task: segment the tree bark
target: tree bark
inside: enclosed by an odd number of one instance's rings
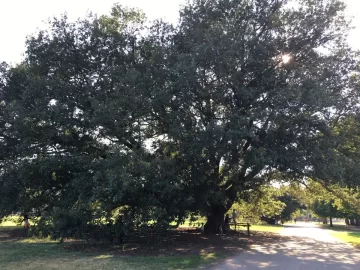
[[[352,217],[350,219],[350,225],[355,226],[356,222],[355,223],[355,219],[356,218]]]
[[[350,223],[349,218],[345,218],[345,223],[346,225],[350,225]]]
[[[226,204],[221,204],[221,202],[215,202],[211,205],[208,207],[207,221],[204,227],[204,233],[207,234],[214,234],[219,233],[219,229],[220,225],[224,223],[224,217],[226,213],[232,206],[234,202],[237,195],[237,193],[239,189],[236,185],[233,185],[225,191],[227,200]],[[224,225],[223,228],[225,227]]]
[[[207,215],[207,221],[204,227],[204,230],[205,234],[214,234],[219,233],[219,228],[222,223],[223,225],[224,220],[224,216],[228,209],[222,206],[214,206],[211,211],[210,214]]]
[[[331,216],[329,217],[330,227],[333,227],[332,217]]]

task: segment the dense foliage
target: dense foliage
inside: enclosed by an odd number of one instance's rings
[[[56,237],[88,235],[99,227],[107,227],[110,235],[121,235],[129,228],[151,226],[154,230],[166,228],[171,221],[181,222],[190,212],[208,216],[206,231],[215,232],[225,213],[237,199],[269,182],[275,176],[288,179],[308,177],[327,182],[355,185],[359,183],[358,154],[347,147],[352,135],[337,129],[351,114],[356,120],[359,92],[359,64],[357,54],[347,46],[345,37],[349,27],[344,17],[344,4],[337,0],[310,1],[260,0],[197,0],[182,9],[179,24],[174,26],[161,22],[146,24],[144,14],[115,5],[110,16],[94,16],[72,23],[64,17],[52,21],[50,28],[28,39],[25,60],[15,68],[1,64],[0,75],[0,167],[0,217],[15,213],[28,213]]]
[[[360,191],[358,187],[345,186],[341,186],[336,184],[324,185],[315,182],[311,180],[308,186],[308,190],[305,197],[308,204],[308,208],[314,212],[318,217],[324,218],[324,221],[330,220],[329,221],[330,226],[332,226],[332,218],[345,218],[346,224],[349,225],[355,225],[360,226]]]
[[[245,221],[253,223],[259,223],[263,221],[270,224],[276,224],[280,222],[286,222],[292,220],[297,212],[307,207],[303,204],[303,199],[298,193],[299,189],[303,194],[307,194],[307,191],[297,185],[293,186],[281,186],[277,187],[273,185],[266,185],[254,191],[249,192],[250,194],[233,205],[232,209],[235,209],[238,214],[240,221]]]

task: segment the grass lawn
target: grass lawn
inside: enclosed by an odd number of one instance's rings
[[[285,228],[281,225],[251,225],[250,230],[251,231],[269,232],[272,232],[277,233],[284,229]]]
[[[4,222],[0,223],[0,228],[3,227],[15,227],[19,224],[16,224],[14,221],[10,220],[5,220],[7,221],[2,221]]]
[[[251,224],[250,231],[250,232],[254,231],[261,232],[268,232],[277,233],[281,231],[284,227],[281,225],[266,225],[268,224],[262,225],[255,225]],[[206,223],[206,218],[202,217],[196,221],[192,223],[188,220],[185,221],[185,223],[179,226],[180,228],[185,227],[200,227],[201,225],[201,223]],[[237,231],[241,231],[246,232],[247,228],[242,226],[241,227],[237,226]],[[231,229],[235,229],[235,226],[231,226]]]
[[[268,232],[272,232],[277,233],[281,231],[284,227],[281,225],[270,225],[264,224],[266,225],[251,225],[250,229],[250,233],[251,231]],[[198,217],[200,218],[196,221],[192,223],[191,224],[189,219],[186,220],[184,224],[180,225],[180,227],[200,227],[201,225],[201,223],[206,223],[206,218],[204,217]],[[237,230],[240,231],[244,231],[244,232],[248,229],[245,227],[239,227],[238,225]],[[231,229],[235,229],[235,226],[231,226]]]
[[[341,224],[342,225],[338,224],[333,227],[331,227],[328,225],[320,225],[323,229],[332,230],[331,235],[347,243],[349,243],[353,245],[358,248],[360,248],[360,227],[358,230],[354,227],[349,227],[345,225]]]
[[[206,217],[199,217],[196,221],[190,222],[190,219],[186,219],[184,223],[179,226],[180,228],[187,227],[201,227],[201,225],[206,223]],[[170,225],[175,225],[175,223],[174,223]]]
[[[160,253],[133,253],[123,253],[120,246],[112,248],[92,248],[92,247],[76,249],[69,243],[60,244],[56,242],[45,239],[29,238],[24,238],[24,230],[22,226],[18,226],[10,221],[0,224],[0,270],[24,269],[43,270],[52,269],[67,270],[75,269],[84,270],[97,269],[110,270],[119,269],[123,270],[134,269],[147,269],[151,270],[172,269],[194,269],[214,262],[241,251],[244,247],[248,245],[248,239],[254,240],[256,235],[250,238],[241,235],[232,237],[216,236],[211,237],[198,235],[192,236],[189,233],[189,240],[184,236],[184,242],[176,242],[177,245],[171,244],[172,250],[180,250],[190,248],[191,252],[188,251],[184,253],[181,251],[173,253],[166,251],[167,248],[160,246]],[[284,228],[280,225],[252,225],[250,231],[269,232],[277,232]],[[190,226],[188,220],[183,226]],[[197,222],[206,222],[203,218]],[[153,250],[153,247],[147,247],[147,250]],[[126,249],[131,250],[130,246]],[[243,230],[247,230],[244,226]]]
[[[331,233],[331,235],[347,243],[349,243],[353,245],[358,248],[360,248],[360,232],[353,232],[346,231],[348,232],[342,231],[344,232],[339,231],[335,231]]]
[[[64,248],[64,246],[56,242],[45,239],[28,238],[18,237],[9,237],[10,231],[14,232],[18,229],[20,233],[23,228],[2,226],[0,229],[0,269],[4,270],[23,269],[32,269],[36,270],[49,269],[63,269],[69,270],[74,269],[84,270],[97,269],[110,270],[119,269],[123,270],[134,269],[152,269],[156,270],[165,269],[192,269],[222,258],[214,252],[201,255],[196,254],[189,256],[120,256],[113,252],[87,252],[71,251]]]

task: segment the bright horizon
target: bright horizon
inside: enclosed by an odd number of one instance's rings
[[[186,3],[186,0],[84,0],[64,0],[60,1],[38,0],[13,0],[11,1],[2,1],[0,12],[0,35],[2,39],[0,43],[0,62],[5,61],[12,64],[19,63],[22,59],[22,55],[25,49],[25,40],[27,35],[35,34],[37,30],[47,27],[43,22],[54,16],[58,17],[66,12],[72,21],[85,16],[89,10],[97,14],[108,14],[113,4],[117,3],[131,7],[137,7],[143,10],[150,20],[161,18],[169,22],[176,23],[178,19],[180,6]],[[352,47],[360,50],[360,0],[344,0],[348,6],[348,16],[353,16],[353,26],[356,28],[350,33],[349,42]]]

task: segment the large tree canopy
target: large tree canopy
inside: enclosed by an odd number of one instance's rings
[[[94,16],[72,23],[65,17],[52,21],[50,28],[28,39],[24,63],[15,67],[1,65],[0,74],[1,111],[0,116],[1,164],[0,185],[0,217],[19,211],[33,214],[48,224],[60,224],[56,231],[65,231],[59,220],[69,213],[72,227],[118,222],[115,213],[126,212],[130,220],[144,224],[153,221],[161,227],[173,220],[181,221],[189,212],[198,212],[208,217],[207,230],[215,232],[225,213],[244,192],[255,189],[268,182],[274,174],[289,178],[310,177],[328,182],[359,183],[358,156],[343,146],[349,135],[335,129],[347,115],[357,115],[359,91],[359,64],[357,54],[348,47],[345,40],[349,25],[344,16],[344,4],[337,0],[310,1],[262,0],[197,0],[182,9],[179,24],[174,26],[161,22],[147,24],[142,12],[115,6],[110,16]]]

